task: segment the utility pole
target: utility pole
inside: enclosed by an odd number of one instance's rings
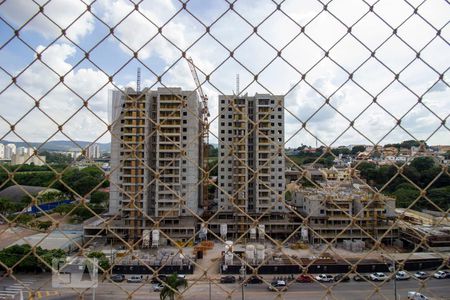
[[[240,272],[242,276],[243,280],[241,285],[242,299],[240,300],[245,300],[244,293],[244,288],[246,276],[246,268],[244,264],[244,262],[241,267]]]

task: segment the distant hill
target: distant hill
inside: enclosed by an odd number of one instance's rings
[[[65,141],[59,140],[61,141],[50,141],[44,144],[39,150],[56,151],[81,151],[80,147],[84,148],[88,146],[91,142],[83,141],[75,141],[75,143],[71,141]],[[23,142],[14,142],[3,140],[1,140],[0,143],[7,144],[11,143],[16,145],[16,147],[27,147],[30,145],[34,147],[38,147],[42,143],[32,142],[27,144]],[[111,148],[111,143],[98,143],[100,147],[100,152],[110,152]]]

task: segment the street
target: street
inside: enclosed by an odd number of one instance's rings
[[[182,293],[184,299],[206,300],[231,299],[235,300],[242,299],[256,299],[260,300],[283,299],[343,299],[347,300],[354,299],[384,299],[395,300],[394,293],[394,282],[390,281],[383,284],[379,283],[349,281],[336,284],[330,283],[323,284],[315,283],[300,283],[294,282],[289,285],[287,292],[281,293],[269,291],[266,284],[249,284],[243,288],[238,283],[232,284],[219,284],[215,282],[200,281],[196,282],[189,280],[188,286]],[[159,299],[159,292],[154,292],[150,283],[123,283],[102,282],[95,291],[95,299],[100,300],[123,299]],[[62,300],[77,299],[79,294],[83,294],[85,299],[93,299],[92,290],[53,289],[51,285],[51,276],[44,274],[39,275],[17,276],[26,283],[29,289],[42,291],[35,294],[35,299],[58,299]],[[406,299],[407,291],[419,291],[432,299],[450,299],[450,280],[446,279],[439,280],[432,278],[426,281],[422,290],[420,281],[412,279],[405,281],[397,281],[397,300]],[[4,278],[0,283],[0,290],[4,290],[11,286],[19,287],[18,283],[9,278]],[[23,293],[25,300],[28,296],[27,288],[23,287]],[[270,282],[274,276],[266,276],[265,280]]]

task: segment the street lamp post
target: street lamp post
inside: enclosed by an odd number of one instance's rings
[[[395,300],[399,299],[397,297],[397,290],[396,275],[397,271],[396,273],[396,267],[395,262],[396,261],[392,260],[393,275],[394,287],[394,300]]]
[[[211,291],[211,278],[209,278],[209,300],[213,299],[212,298]]]
[[[240,272],[242,276],[243,279],[241,287],[242,296],[242,300],[245,300],[244,293],[244,289],[246,273],[246,268],[244,264],[243,263],[240,269]]]

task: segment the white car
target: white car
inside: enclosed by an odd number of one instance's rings
[[[281,290],[286,287],[286,282],[283,280],[278,280],[273,282],[272,282],[268,289],[272,291],[277,291]]]
[[[156,283],[158,284],[154,284],[152,288],[153,288],[153,291],[158,292],[162,291],[162,290],[164,287],[165,286],[161,283]]]
[[[429,298],[418,292],[413,291],[409,291],[411,292],[408,292],[408,298],[406,299],[411,300],[428,300]]]
[[[142,276],[134,275],[133,275],[127,279],[127,282],[130,283],[141,283],[143,280]]]
[[[395,275],[395,279],[398,280],[406,280],[410,279],[411,276],[406,272],[404,271],[400,271]]]
[[[428,278],[428,274],[427,273],[422,271],[419,271],[415,273],[414,276],[415,277],[418,279],[424,279]]]
[[[370,279],[373,281],[384,281],[388,279],[388,278],[385,274],[381,272],[377,272],[377,273],[370,274]]]
[[[331,282],[335,279],[334,278],[332,275],[326,274],[320,274],[316,276],[315,275],[315,279],[320,282]]]
[[[433,274],[433,277],[437,279],[443,279],[447,278],[448,274],[447,272],[443,271],[437,271],[437,272]]]

